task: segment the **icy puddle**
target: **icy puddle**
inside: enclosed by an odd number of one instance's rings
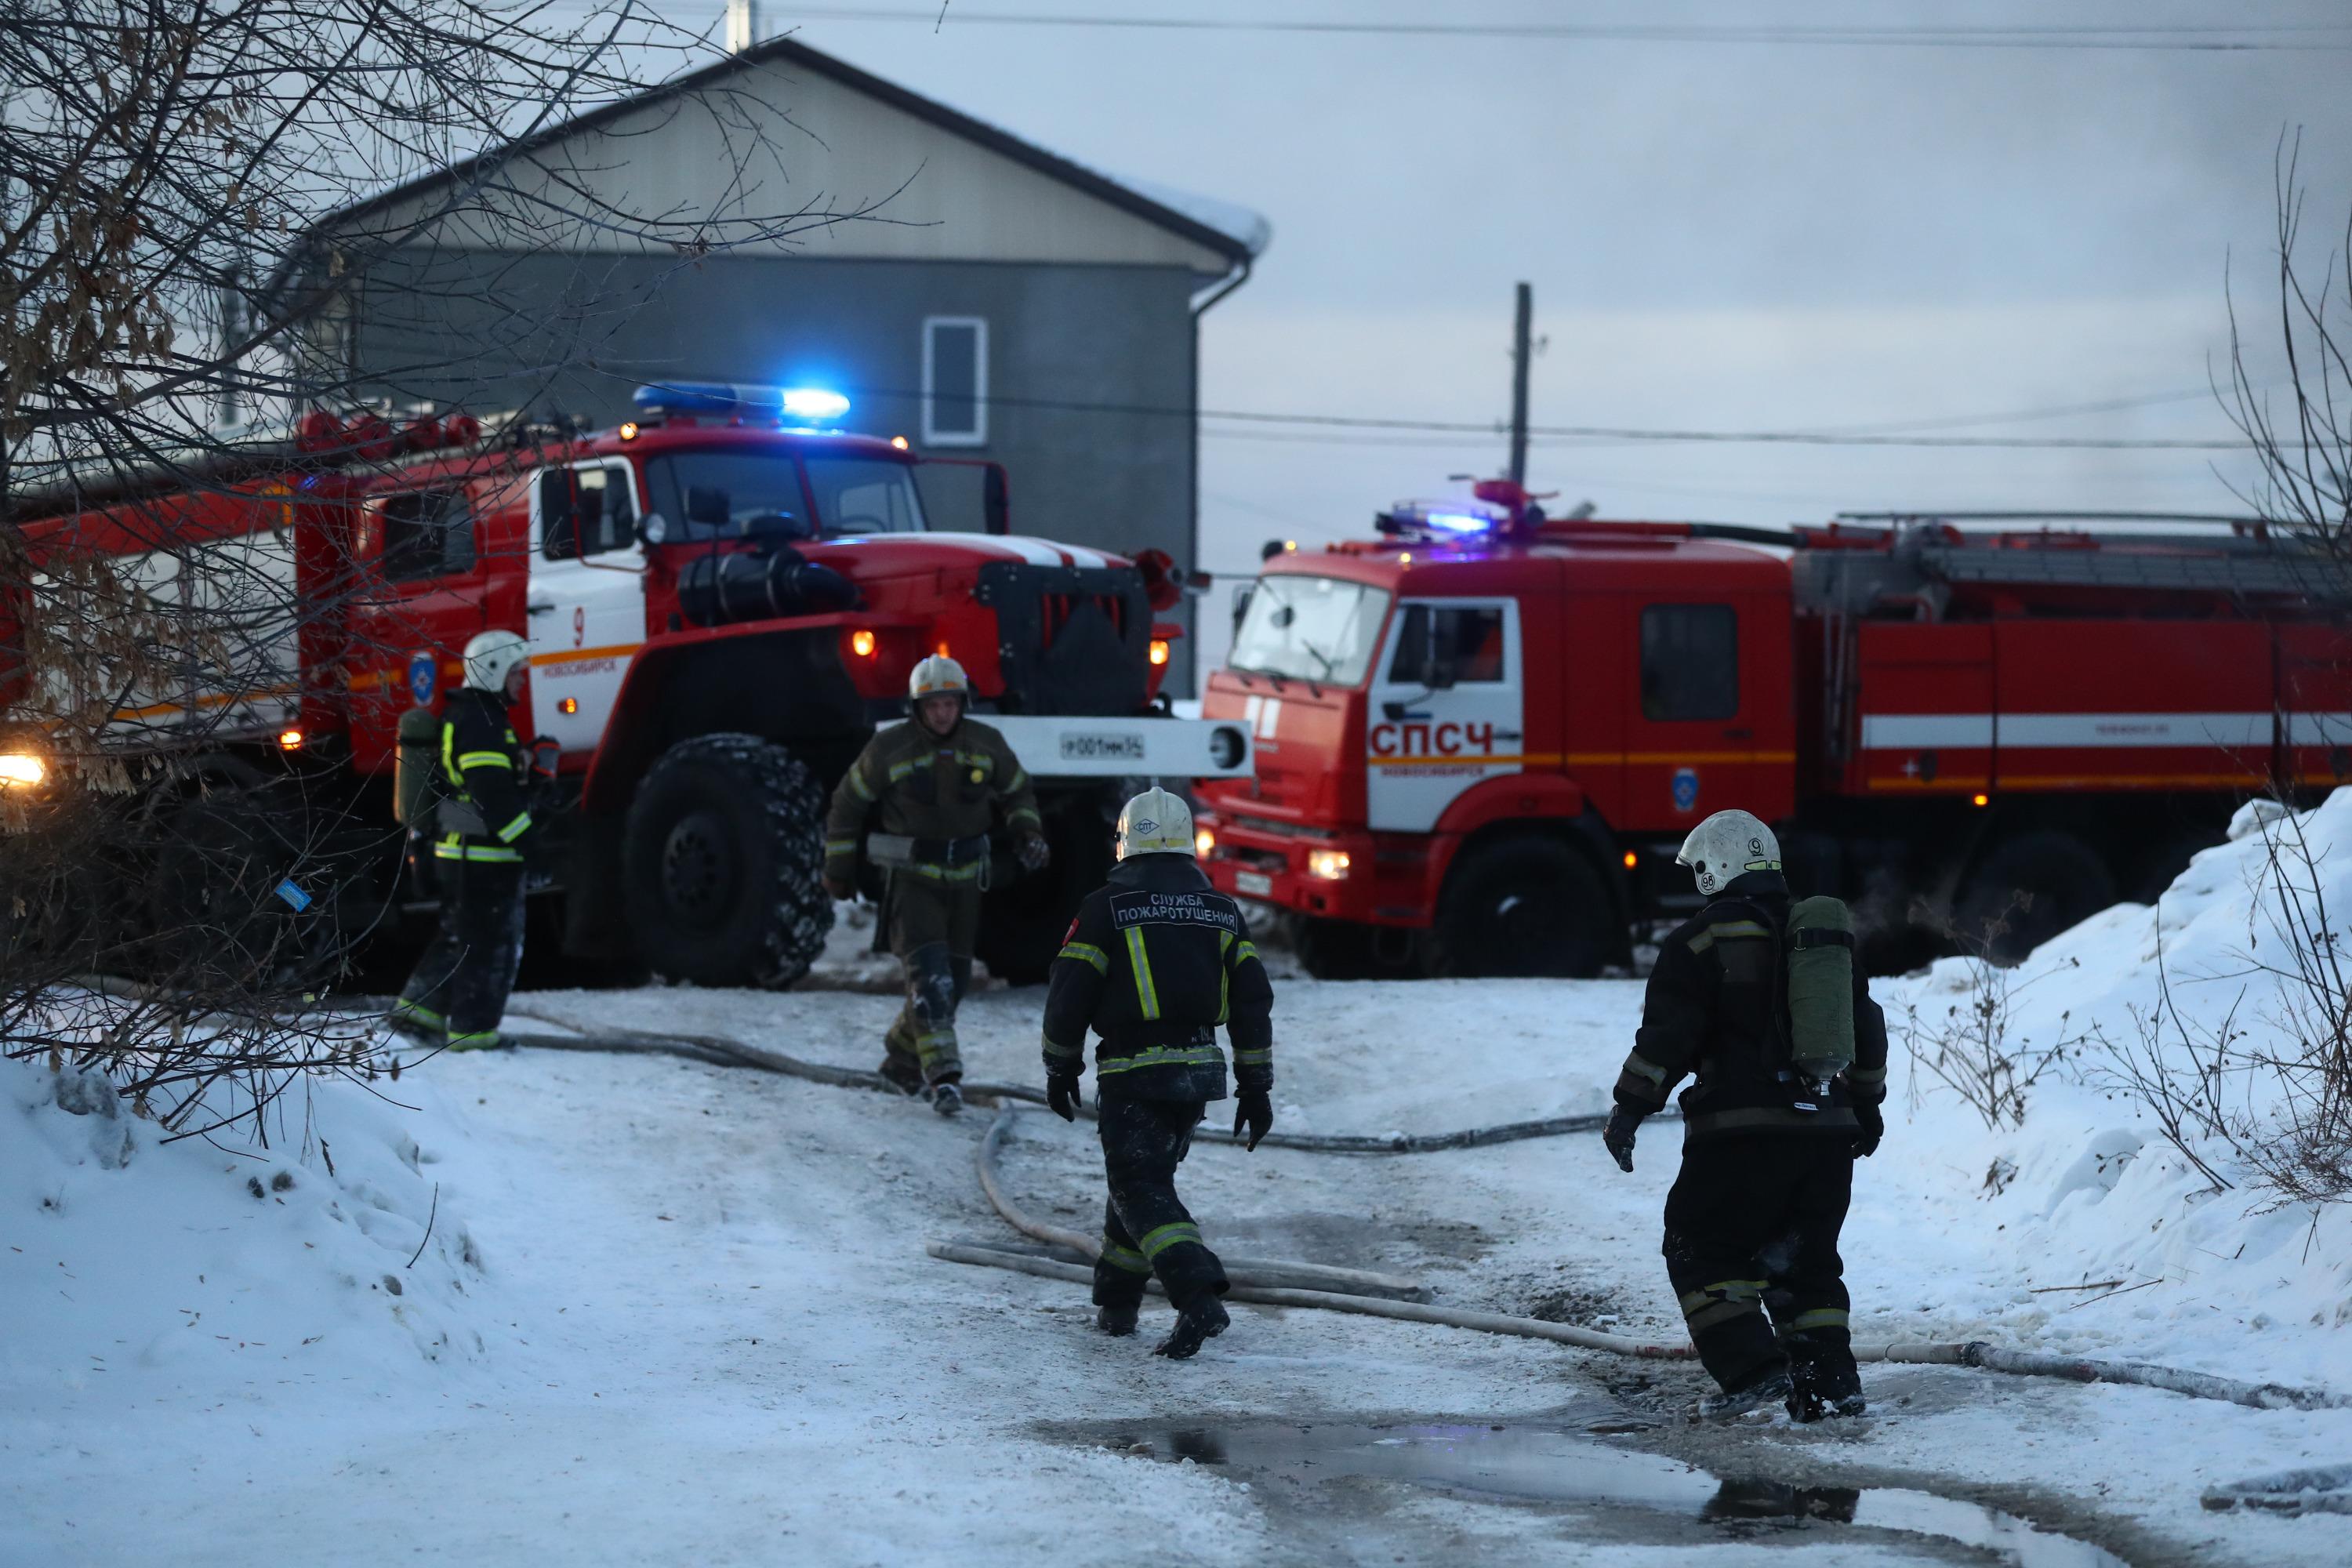
[[[1386,1481],[1475,1498],[1568,1507],[1610,1516],[1607,1532],[1624,1543],[1698,1544],[1710,1537],[1755,1540],[1759,1530],[1801,1528],[1855,1548],[1881,1547],[1886,1555],[1858,1561],[1918,1562],[1918,1546],[1930,1560],[2011,1563],[2017,1568],[2129,1568],[2125,1560],[2090,1542],[2042,1530],[2030,1521],[1977,1503],[1911,1489],[1805,1487],[1713,1474],[1676,1460],[1595,1441],[1595,1436],[1647,1429],[1620,1415],[1575,1426],[1532,1425],[1212,1423],[1096,1427],[1087,1440],[1145,1459],[1217,1467],[1255,1488],[1268,1505],[1316,1508],[1315,1492],[1333,1481]]]

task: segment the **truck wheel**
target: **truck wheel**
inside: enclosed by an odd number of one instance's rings
[[[2020,963],[2043,942],[2117,900],[2116,880],[2102,858],[2082,840],[2064,831],[2042,829],[2022,833],[1998,845],[1969,878],[1959,903],[1959,926],[1963,941],[1987,940],[1987,956],[2004,966]],[[1995,921],[2005,929],[1990,931]]]
[[[1598,974],[1615,944],[1612,899],[1591,864],[1575,849],[1552,838],[1528,836],[1490,842],[1470,852],[1452,871],[1441,899],[1428,949],[1431,973],[1444,977],[1531,976],[1587,978]]]
[[[1378,976],[1373,928],[1313,916],[1296,916],[1290,923],[1289,941],[1301,967],[1311,976],[1321,981],[1353,981],[1371,979]]]
[[[1009,855],[999,857],[993,868],[995,885],[984,899],[975,954],[993,976],[1014,987],[1045,984],[1074,916],[1086,896],[1103,883],[1114,863],[1109,827],[1095,804],[1081,803],[1068,810],[1049,813],[1045,825],[1054,858],[1043,873],[1024,873]]]
[[[721,733],[693,738],[670,748],[648,770],[626,817],[623,877],[630,927],[639,957],[659,974],[704,985],[781,989],[802,978],[819,953],[833,922],[833,904],[822,888],[824,792],[807,768],[782,748],[748,734]]]

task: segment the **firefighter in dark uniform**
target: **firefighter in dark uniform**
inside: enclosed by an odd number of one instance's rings
[[[1099,1129],[1108,1187],[1102,1251],[1093,1276],[1098,1328],[1117,1337],[1134,1332],[1147,1280],[1156,1272],[1179,1316],[1157,1354],[1185,1359],[1228,1325],[1225,1274],[1175,1192],[1174,1176],[1209,1101],[1226,1099],[1226,1068],[1214,1030],[1223,1024],[1231,1033],[1238,1102],[1234,1131],[1253,1150],[1272,1127],[1271,986],[1234,900],[1216,891],[1196,862],[1192,816],[1182,800],[1156,787],[1130,800],[1118,820],[1118,864],[1106,886],[1086,898],[1053,967],[1043,1026],[1048,1105],[1066,1121],[1076,1117],[1087,1033],[1100,1036],[1096,1060]]]
[[[835,899],[852,896],[861,854],[887,871],[884,930],[904,969],[908,1001],[886,1035],[882,1075],[910,1094],[924,1093],[942,1116],[961,1110],[956,1014],[969,983],[990,858],[992,818],[1012,834],[1022,868],[1041,870],[1051,858],[1028,777],[1002,733],[968,715],[969,682],[960,663],[941,654],[922,659],[910,674],[911,720],[877,732],[835,789],[828,816],[824,882]]]
[[[437,836],[433,845],[441,892],[441,929],[422,957],[391,1013],[394,1026],[421,1038],[443,1040],[450,1050],[487,1049],[499,1044],[499,1026],[522,957],[524,860],[532,822],[526,797],[527,758],[509,721],[509,708],[520,699],[529,666],[526,640],[512,632],[492,631],[475,636],[464,649],[465,684],[449,697],[441,726]]]
[[[1630,1172],[1638,1122],[1664,1107],[1674,1085],[1688,1073],[1696,1080],[1680,1098],[1685,1128],[1684,1163],[1665,1202],[1663,1254],[1696,1351],[1722,1392],[1701,1402],[1706,1415],[1735,1415],[1778,1399],[1801,1421],[1864,1412],[1848,1329],[1849,1300],[1837,1244],[1850,1199],[1853,1158],[1872,1154],[1881,1141],[1887,1049],[1884,1016],[1852,965],[1852,1063],[1835,1077],[1810,1085],[1790,1067],[1790,1015],[1785,959],[1790,901],[1775,835],[1751,814],[1731,810],[1711,816],[1687,837],[1676,862],[1691,868],[1708,905],[1665,940],[1647,985],[1643,1023],[1617,1084],[1604,1142],[1622,1168]]]

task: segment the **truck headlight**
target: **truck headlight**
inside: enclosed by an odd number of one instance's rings
[[[1197,858],[1204,859],[1212,857],[1217,840],[1213,830],[1206,827],[1196,829],[1195,839],[1195,853]]]
[[[0,787],[37,787],[45,783],[47,770],[46,760],[35,753],[18,752],[0,752]]]
[[[1318,849],[1310,852],[1307,857],[1307,872],[1310,877],[1327,880],[1339,880],[1349,876],[1352,859],[1346,850]]]

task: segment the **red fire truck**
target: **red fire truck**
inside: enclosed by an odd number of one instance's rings
[[[898,719],[909,668],[936,650],[964,663],[984,710],[1039,781],[1055,867],[1034,878],[1001,860],[980,956],[1000,973],[1042,974],[1073,904],[1104,870],[1119,780],[1246,774],[1252,749],[1242,726],[1170,718],[1160,694],[1181,574],[1157,551],[1134,560],[1010,533],[1003,468],[963,463],[969,531],[934,527],[945,464],[887,440],[833,429],[848,405],[832,392],[695,384],[643,388],[637,420],[586,436],[515,429],[489,441],[473,419],[308,418],[292,446],[192,490],[131,487],[26,525],[37,564],[80,552],[111,556],[118,578],[162,600],[209,604],[243,593],[275,627],[226,689],[217,672],[126,697],[107,733],[108,749],[159,757],[176,844],[290,857],[289,900],[350,931],[374,926],[404,900],[392,782],[403,712],[435,708],[460,675],[457,650],[485,628],[525,633],[532,651],[521,734],[559,748],[552,830],[541,869],[570,954],[627,959],[698,984],[784,985],[805,973],[833,920],[818,880],[824,796],[877,726]],[[214,863],[143,868],[138,889],[164,930],[185,913],[173,900],[217,899]],[[23,743],[20,730],[0,773],[16,790],[70,790],[76,762]],[[279,868],[265,864],[238,883],[270,889]]]
[[[2127,531],[2087,519],[1847,517],[1827,526],[1769,530],[1697,524],[1549,520],[1516,486],[1488,481],[1471,501],[1410,503],[1380,518],[1380,538],[1272,558],[1205,696],[1204,714],[1249,727],[1259,749],[1255,777],[1202,782],[1200,837],[1218,887],[1289,912],[1309,966],[1324,973],[1588,973],[1628,955],[1630,929],[1696,902],[1672,858],[1687,829],[1715,809],[1743,807],[1778,825],[1794,883],[1855,901],[1884,963],[1916,953],[1924,927],[2008,917],[1997,947],[2011,955],[2120,896],[2152,897],[2252,791],[2332,784],[2352,772],[2352,655],[2344,583],[2311,554],[2252,524]]]

